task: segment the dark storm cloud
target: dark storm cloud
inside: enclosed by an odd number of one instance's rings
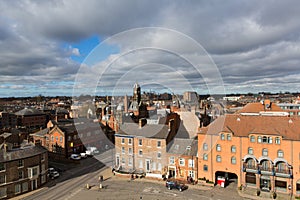
[[[2,84],[15,84],[17,89],[27,84],[31,86],[35,83],[43,88],[58,84],[59,80],[73,81],[80,65],[71,60],[69,56],[81,53],[71,46],[64,46],[68,42],[73,43],[97,34],[102,40],[115,34],[133,28],[148,26],[157,26],[177,30],[191,37],[201,44],[212,57],[222,74],[225,85],[233,91],[247,91],[247,85],[252,84],[252,91],[264,90],[264,85],[268,85],[267,90],[279,91],[280,87],[289,88],[294,91],[300,80],[299,76],[300,54],[300,24],[299,1],[256,1],[227,1],[223,4],[218,1],[112,1],[61,1],[57,0],[47,1],[14,1],[0,1],[0,76]],[[191,81],[193,86],[203,82],[187,62],[180,57],[158,51],[154,51],[146,57],[130,56],[123,60],[122,68],[115,68],[114,74],[110,71],[107,76],[112,84],[123,74],[139,63],[159,63],[170,67]],[[127,46],[138,44],[149,44],[149,39],[153,43],[164,43],[166,48],[176,49],[184,56],[192,56],[195,50],[175,38],[149,34],[151,35],[139,35],[119,41],[121,52],[126,51]],[[97,66],[85,70],[92,73],[97,71]],[[169,73],[169,80],[175,80],[176,74]],[[104,61],[99,67],[105,67],[108,63]],[[159,74],[158,69],[153,69],[153,73]],[[203,62],[203,71],[208,70]],[[141,74],[141,78],[145,75]]]

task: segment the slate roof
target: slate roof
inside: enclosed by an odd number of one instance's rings
[[[35,133],[29,134],[32,135],[38,136],[42,137],[46,135],[49,131],[51,129],[47,128],[44,128],[46,129],[43,129]]]
[[[38,145],[35,146],[34,144],[29,144],[20,148],[5,152],[2,150],[1,149],[0,156],[0,162],[5,162],[15,160],[23,159],[37,155],[47,152],[48,151],[44,148]]]
[[[169,133],[169,129],[168,125],[160,124],[147,124],[141,128],[139,128],[138,124],[132,123],[125,123],[121,125],[120,128],[119,132],[116,134],[134,136],[138,136],[150,138],[157,138],[166,139]]]
[[[192,139],[174,138],[167,146],[167,153],[171,154],[184,155],[191,156],[195,156],[197,155],[198,145],[198,140]],[[190,150],[187,148],[189,145],[190,149]]]
[[[34,108],[25,108],[15,113],[15,115],[27,116],[32,115],[42,115],[46,114],[42,112],[41,111]]]

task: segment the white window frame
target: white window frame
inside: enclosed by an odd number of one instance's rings
[[[195,174],[194,170],[189,170],[188,172],[190,178],[191,176],[194,180]]]
[[[193,159],[189,159],[188,162],[188,167],[193,168],[194,166],[194,160]]]
[[[144,150],[140,149],[138,151],[139,156],[143,156],[143,151]]]
[[[138,140],[138,145],[141,146],[143,145],[143,140],[141,139]]]
[[[121,147],[121,153],[124,154],[125,154],[125,147]]]
[[[15,190],[15,194],[17,194],[21,193],[21,184],[15,184],[15,188],[14,186]]]
[[[132,145],[132,138],[128,138],[128,145]]]
[[[176,157],[173,156],[169,157],[169,164],[175,164],[175,158]]]
[[[185,166],[185,159],[183,158],[179,158],[179,165],[181,166]]]

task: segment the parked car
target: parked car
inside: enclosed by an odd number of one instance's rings
[[[80,157],[83,158],[87,158],[87,154],[85,153],[80,153]]]
[[[74,160],[80,160],[81,158],[81,156],[77,154],[71,154],[70,158]]]
[[[185,190],[189,187],[184,184],[180,183],[176,181],[167,181],[166,183],[166,187],[170,190],[174,189],[172,188],[178,189],[181,193],[184,189]]]
[[[86,152],[85,152],[87,156],[92,156],[100,153],[98,149],[95,147],[87,147]]]
[[[60,175],[54,168],[48,168],[48,176],[52,179],[58,178]]]

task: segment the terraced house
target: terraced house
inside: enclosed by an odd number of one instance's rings
[[[36,146],[31,143],[22,143],[20,147],[16,148],[12,148],[14,144],[10,144],[4,141],[0,146],[1,151],[0,152],[0,199],[4,199],[11,198],[18,195],[34,190],[40,187],[47,182],[48,158],[47,150],[40,146]],[[8,136],[7,133],[4,137]]]
[[[242,110],[235,114],[227,115],[220,117],[207,127],[201,129],[198,135],[198,156],[198,176],[217,183],[219,177],[225,177],[227,180],[231,178],[237,178],[238,185],[249,191],[255,191],[287,195],[300,196],[300,118],[296,116],[291,116],[274,104],[263,102],[265,103],[254,103],[246,105]]]

